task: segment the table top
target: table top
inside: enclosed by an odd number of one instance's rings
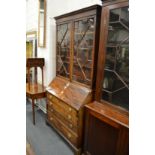
[[[44,97],[46,96],[46,92],[45,87],[40,84],[34,84],[36,83],[32,84],[28,84],[27,82],[26,87],[26,94],[27,96],[33,98],[31,97],[35,98],[39,98]]]

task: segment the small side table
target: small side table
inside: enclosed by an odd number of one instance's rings
[[[43,75],[44,59],[45,58],[28,58],[26,62],[26,65],[28,73],[28,82],[26,84],[26,97],[30,98],[32,101],[32,105],[33,119],[33,123],[35,126],[35,107],[34,100],[36,99],[45,98],[46,96],[46,92],[43,81],[44,81]],[[36,80],[33,82],[31,82],[30,77],[30,70],[33,66],[36,70],[39,66],[42,72],[42,84],[40,84],[37,82],[37,78],[33,78]]]

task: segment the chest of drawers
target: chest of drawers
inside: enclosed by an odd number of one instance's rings
[[[47,123],[51,125],[71,146],[74,150],[75,150],[76,154],[80,154],[82,144],[83,130],[83,111],[84,105],[90,102],[92,98],[92,93],[90,89],[79,85],[74,84],[70,82],[69,81],[59,77],[56,77],[50,84],[46,90],[47,94]]]

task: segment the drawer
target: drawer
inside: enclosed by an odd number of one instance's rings
[[[66,103],[60,100],[56,97],[48,93],[47,95],[48,101],[49,99],[52,103],[53,102],[63,109],[67,112],[71,114],[73,116],[77,116],[77,111],[70,106],[66,104],[68,103]]]
[[[47,94],[47,98],[50,100],[52,100],[53,95],[52,95],[48,93]]]
[[[66,105],[61,102],[56,102],[58,103],[51,101],[48,100],[48,108],[52,108],[53,109],[63,117],[69,122],[73,124],[75,126],[79,125],[78,124],[78,122],[77,111],[76,114],[71,112],[72,111],[66,111],[64,107],[62,106],[64,105]],[[69,107],[68,108],[69,110]]]
[[[66,138],[75,146],[77,146],[78,142],[78,136],[72,132],[69,128],[64,125],[66,124],[62,124],[64,123],[58,119],[55,115],[49,115],[48,118],[49,122],[64,136]]]
[[[62,115],[55,111],[53,108],[49,107],[47,111],[47,114],[51,116],[55,115],[53,116],[55,116],[60,120],[61,120],[63,124],[64,124],[76,134],[78,134],[78,126],[76,126],[72,123],[67,120],[66,118],[62,117]]]

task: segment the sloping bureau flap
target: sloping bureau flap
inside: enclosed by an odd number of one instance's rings
[[[87,88],[83,86],[78,85],[74,83],[69,82],[69,81],[59,77],[55,77],[54,79],[49,85],[46,89],[48,93],[50,93],[55,96],[59,99],[63,101],[77,110],[78,110],[85,104],[90,102],[92,97],[92,93],[91,89]]]

